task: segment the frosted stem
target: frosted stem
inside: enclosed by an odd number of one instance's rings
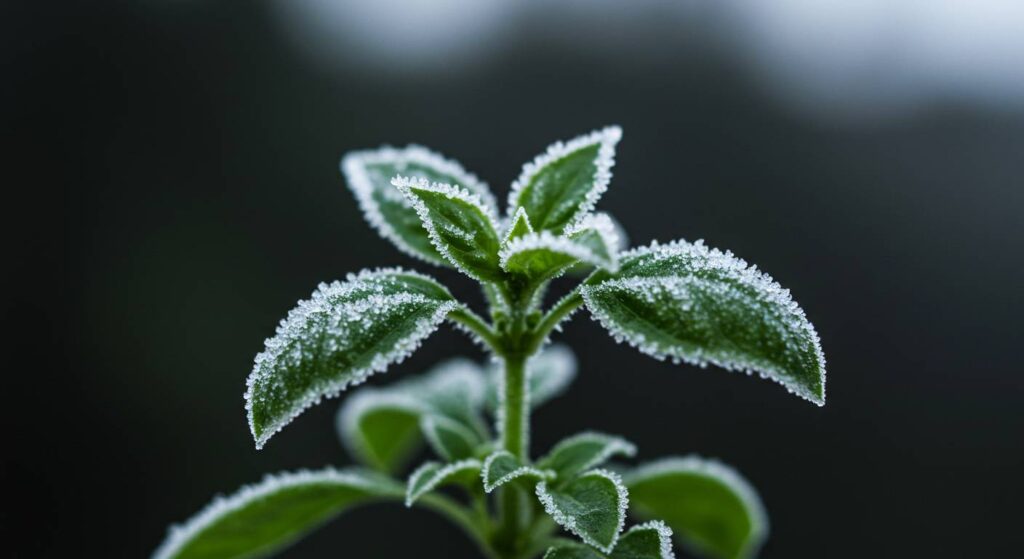
[[[526,369],[526,356],[520,352],[512,352],[504,356],[504,407],[502,431],[504,438],[504,448],[524,462],[528,459],[528,404],[528,393]]]

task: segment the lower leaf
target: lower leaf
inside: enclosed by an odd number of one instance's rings
[[[556,522],[588,544],[606,553],[610,552],[615,545],[623,526],[629,499],[627,490],[616,474],[602,470],[596,470],[584,474],[557,490],[549,489],[547,482],[540,482],[536,487],[536,493],[545,510]]]
[[[392,481],[373,474],[357,471],[340,471],[330,468],[318,471],[301,471],[268,476],[260,483],[244,487],[229,497],[217,497],[202,511],[181,525],[171,527],[166,541],[153,553],[153,559],[217,559],[261,556],[284,547],[348,508],[374,500],[388,499],[397,500],[403,496],[403,488]]]
[[[433,490],[448,484],[457,483],[469,486],[478,481],[481,464],[478,460],[468,459],[445,465],[435,462],[428,462],[419,467],[410,477],[407,485],[405,503],[407,507],[412,506],[419,498]]]

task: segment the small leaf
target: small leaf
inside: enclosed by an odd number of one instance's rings
[[[658,518],[664,520],[683,541],[695,549],[718,559],[740,559],[754,556],[768,534],[767,518],[759,497],[751,485],[731,468],[716,461],[689,456],[662,459],[640,467],[625,476],[625,482],[629,489],[634,513],[641,518]]]
[[[439,183],[457,184],[480,197],[484,204],[496,211],[497,206],[487,185],[463,169],[461,165],[421,146],[412,145],[399,149],[389,147],[348,153],[342,160],[341,169],[367,220],[384,238],[393,242],[402,252],[435,264],[447,264],[431,243],[429,237],[412,205],[391,183],[391,179],[397,175],[420,177]]]
[[[518,238],[535,231],[531,224],[528,216],[524,208],[519,208],[511,220],[502,242],[502,247],[506,246],[512,239]]]
[[[708,248],[700,242],[692,244],[680,241],[664,245],[655,244],[622,255],[620,270],[614,274],[599,271],[580,289],[586,306],[617,341],[625,341],[650,355],[705,366],[708,362],[728,369],[759,373],[780,383],[793,393],[820,405],[825,402],[825,363],[816,331],[788,292],[767,276],[731,254]]]
[[[546,152],[523,166],[523,171],[512,187],[508,204],[510,215],[521,207],[526,209],[534,229],[561,233],[590,211],[606,189],[611,177],[611,168],[614,164],[615,147],[621,137],[621,129],[615,125],[599,131],[575,138],[567,143],[557,142],[548,147]]]
[[[587,546],[570,542],[564,542],[548,549],[543,559],[674,559],[671,536],[673,531],[660,521],[653,521],[645,524],[635,526],[623,534],[611,553],[607,555],[601,554]]]
[[[529,399],[532,408],[536,408],[550,400],[564,393],[576,376],[577,365],[575,356],[568,346],[560,344],[556,344],[547,347],[528,361],[527,370],[530,393]],[[502,372],[500,367],[493,367],[489,373],[487,388],[487,404],[489,409],[493,411],[497,409],[498,397],[498,387],[502,380]]]
[[[553,470],[557,475],[560,483],[571,479],[580,472],[591,469],[602,464],[615,455],[630,457],[635,456],[636,446],[622,438],[601,433],[593,432],[583,432],[562,440],[544,457],[538,461],[537,467]]]
[[[594,252],[592,245],[600,244],[600,238],[590,229],[576,233],[578,239],[552,235],[549,231],[528,234],[511,240],[499,253],[499,261],[501,268],[510,273],[526,277],[533,282],[537,283],[558,277],[570,268],[580,263],[598,267],[607,267],[614,270],[614,258],[609,260],[608,251]]]
[[[500,246],[494,212],[482,202],[479,197],[462,188],[443,183],[432,183],[425,179],[406,178],[399,176],[391,181],[408,199],[418,214],[434,246],[443,257],[460,271],[479,281],[496,281],[502,278],[497,256]]]
[[[361,382],[370,375],[404,359],[459,305],[444,287],[428,277],[398,269],[389,269],[350,275],[346,281],[320,285],[309,300],[300,302],[279,325],[275,336],[265,341],[265,350],[256,357],[254,368],[247,380],[246,405],[250,427],[258,448],[300,413],[325,397],[333,397],[352,384]]]
[[[622,535],[611,554],[609,559],[674,559],[674,555],[671,536],[673,531],[661,521],[652,521],[631,528]]]
[[[166,539],[153,555],[153,559],[214,559],[264,556],[289,544],[348,508],[374,500],[387,499],[400,499],[403,492],[401,486],[384,478],[363,472],[327,469],[319,471],[301,471],[266,477],[261,483],[244,487],[229,497],[217,497],[207,507],[180,526],[172,526]]]
[[[504,450],[499,450],[489,455],[484,462],[481,475],[485,492],[490,493],[495,489],[514,480],[525,477],[537,480],[553,479],[555,475],[553,471],[539,469],[521,464],[519,459],[509,452]]]
[[[476,433],[460,423],[444,416],[436,415],[426,415],[421,418],[420,425],[423,433],[433,450],[440,456],[448,461],[453,461],[467,458],[473,456],[478,445],[482,442]]]
[[[579,537],[586,543],[608,553],[614,546],[622,529],[629,500],[627,490],[616,474],[603,470],[594,470],[578,477],[559,490],[550,490],[546,482],[540,482],[536,487],[536,493],[546,512],[560,525]]]
[[[422,496],[444,485],[455,484],[470,486],[478,479],[481,467],[479,460],[473,459],[468,459],[444,465],[436,462],[428,462],[419,467],[410,477],[407,483],[405,505],[410,507]]]
[[[615,225],[608,214],[602,213],[589,214],[582,219],[567,232],[568,238],[575,243],[587,247],[591,253],[592,257],[583,261],[613,272],[618,269],[618,254],[621,241]]]

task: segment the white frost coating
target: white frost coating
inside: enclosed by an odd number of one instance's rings
[[[180,525],[172,525],[169,529],[167,538],[153,554],[151,559],[167,559],[172,557],[206,528],[224,516],[239,510],[249,503],[285,489],[312,484],[335,484],[340,486],[362,488],[374,493],[383,493],[379,484],[360,475],[337,470],[329,467],[318,471],[301,470],[273,475],[267,474],[260,483],[244,486],[229,497],[218,495],[205,507],[199,512]]]
[[[519,207],[511,218],[507,220],[506,228],[502,240],[502,246],[508,245],[511,235],[514,230],[516,225],[520,220],[524,221],[529,233],[533,233],[535,231],[526,212],[525,208]]]
[[[621,228],[606,212],[585,214],[578,222],[566,231],[566,235],[570,236],[590,230],[595,231],[601,239],[609,255],[609,260],[604,266],[614,273],[618,268],[618,254],[623,248],[623,238],[620,234]]]
[[[428,462],[423,464],[412,473],[407,484],[407,491],[405,501],[406,507],[410,507],[423,495],[435,489],[453,476],[464,471],[480,470],[481,466],[480,460],[475,459],[465,459],[444,466],[434,471],[439,464],[435,462]],[[421,480],[426,475],[431,475],[426,481]]]
[[[531,466],[521,465],[512,471],[491,482],[490,479],[490,470],[495,460],[505,457],[516,458],[509,452],[504,450],[500,450],[493,453],[486,458],[481,469],[481,477],[484,489],[486,493],[490,493],[495,489],[517,478],[528,475],[543,479],[553,479],[555,476],[555,472],[548,470],[541,470]]]
[[[552,495],[548,492],[547,483],[543,481],[537,484],[535,492],[547,513],[557,523],[581,539],[586,543],[598,549],[607,554],[611,552],[618,540],[624,526],[627,508],[629,503],[628,492],[619,475],[608,470],[598,469],[583,474],[576,479],[583,479],[589,477],[602,477],[613,482],[616,489],[618,509],[616,530],[611,542],[607,545],[601,544],[582,531],[577,524],[576,518],[559,509]]]
[[[453,257],[448,246],[440,237],[438,226],[430,216],[430,212],[426,205],[413,191],[429,192],[439,194],[450,200],[457,200],[475,207],[485,216],[491,228],[496,233],[500,230],[497,217],[494,208],[485,204],[478,195],[456,185],[441,183],[432,183],[424,178],[396,176],[390,182],[405,196],[419,216],[427,232],[431,242],[441,255],[458,270],[470,277],[481,281],[485,281],[467,269]],[[473,240],[472,233],[466,231],[449,228],[445,232],[461,237],[468,242]]]
[[[552,235],[548,230],[537,233],[532,233],[513,239],[499,251],[499,265],[508,272],[509,261],[526,253],[536,251],[548,251],[566,255],[576,260],[597,266],[601,266],[607,264],[606,260],[594,253],[590,248],[564,237]],[[559,272],[564,272],[566,266]]]
[[[409,255],[436,264],[440,264],[410,247],[384,218],[377,203],[372,196],[374,186],[367,171],[367,166],[382,164],[393,165],[400,173],[410,164],[416,164],[431,168],[438,173],[453,177],[458,184],[478,195],[485,204],[497,211],[497,204],[488,186],[474,175],[468,172],[457,162],[419,145],[409,145],[404,148],[396,148],[385,146],[375,150],[366,150],[351,152],[345,155],[341,162],[341,169],[367,221],[385,238],[389,240],[403,252]],[[397,191],[384,190],[386,196],[411,208],[407,200]]]
[[[714,270],[738,284],[756,289],[761,298],[792,315],[782,324],[787,330],[800,332],[805,339],[811,341],[820,369],[821,397],[770,367],[758,366],[765,370],[757,371],[760,376],[779,383],[791,393],[820,406],[825,404],[826,361],[820,345],[819,336],[802,309],[792,298],[789,290],[782,287],[769,276],[730,252],[707,247],[702,240],[691,243],[679,239],[663,245],[654,240],[651,245],[624,252],[620,255],[620,261],[624,262],[641,257],[649,257],[653,263],[666,259],[684,258],[691,262],[691,268],[705,271]],[[719,352],[715,355],[703,351],[687,352],[678,347],[664,347],[635,332],[620,328],[609,314],[593,303],[593,295],[604,289],[627,289],[642,296],[652,297],[659,291],[667,291],[681,300],[687,298],[685,286],[707,284],[697,277],[657,276],[631,277],[627,271],[624,277],[581,287],[580,292],[593,317],[607,329],[618,343],[625,342],[642,352],[661,360],[668,359],[677,364],[681,361],[704,368],[710,363],[730,371],[740,371],[752,375],[755,371],[738,356],[733,360]]]
[[[254,389],[257,383],[269,380],[278,362],[298,363],[305,357],[300,349],[290,347],[291,343],[304,338],[303,328],[313,315],[321,314],[333,319],[340,329],[344,321],[365,321],[367,315],[401,305],[437,301],[420,294],[409,293],[381,294],[381,285],[374,285],[373,281],[397,274],[413,276],[433,282],[428,276],[398,268],[382,268],[348,275],[345,282],[322,283],[309,299],[300,301],[279,324],[274,336],[265,340],[265,349],[255,357],[253,370],[247,379],[247,388],[244,396],[249,424],[257,449],[261,449],[270,438],[305,410],[326,398],[335,397],[349,386],[359,384],[372,374],[385,371],[391,363],[399,363],[415,351],[426,336],[433,332],[449,313],[460,306],[455,300],[440,302],[431,317],[419,320],[410,335],[387,350],[374,356],[369,366],[351,371],[342,379],[331,382],[324,386],[312,386],[300,397],[283,416],[274,419],[257,436],[254,420]],[[350,303],[331,304],[331,299],[342,299],[359,290],[374,290],[367,297]],[[342,329],[337,337],[345,337]]]
[[[585,199],[569,221],[566,230],[572,227],[577,219],[591,211],[607,188],[612,176],[611,169],[614,165],[615,147],[622,137],[622,129],[618,126],[610,126],[575,138],[565,143],[559,141],[550,145],[543,154],[536,156],[533,161],[524,164],[521,174],[513,184],[508,197],[508,212],[519,206],[518,202],[521,192],[536,176],[544,167],[572,153],[588,146],[600,143],[596,167],[597,171],[592,186]]]
[[[712,458],[703,458],[697,455],[688,455],[681,457],[667,457],[639,466],[627,474],[625,481],[630,485],[667,475],[682,473],[701,476],[716,480],[730,488],[737,495],[751,519],[751,540],[759,542],[768,536],[769,532],[768,518],[761,500],[753,486],[734,469],[730,466]]]
[[[593,431],[585,431],[564,439],[555,445],[541,462],[542,464],[546,458],[552,457],[565,448],[584,442],[598,443],[604,446],[591,459],[577,467],[577,471],[585,471],[605,462],[613,456],[618,455],[629,457],[634,457],[637,452],[636,445],[620,437]]]
[[[659,551],[660,559],[675,559],[672,540],[673,531],[663,522],[659,520],[651,521],[631,527],[624,535],[639,531],[653,530],[656,531],[659,539]]]

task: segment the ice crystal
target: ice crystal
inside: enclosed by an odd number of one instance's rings
[[[555,478],[555,472],[548,470],[544,470],[523,464],[513,455],[509,451],[500,450],[491,454],[485,459],[481,472],[481,477],[485,492],[490,493],[495,489],[511,481],[520,477],[528,476],[543,480]]]
[[[434,462],[427,462],[422,465],[410,475],[406,492],[405,505],[410,508],[419,498],[444,484],[464,472],[468,473],[480,470],[481,464],[479,460],[473,459],[467,459],[444,465]]]
[[[618,474],[607,470],[600,469],[588,472],[580,476],[577,480],[582,480],[592,477],[598,477],[610,480],[616,490],[617,516],[617,523],[611,541],[602,543],[594,539],[587,529],[580,525],[580,516],[564,509],[559,503],[557,498],[548,488],[547,482],[539,482],[535,489],[536,494],[548,515],[558,524],[581,539],[586,543],[606,553],[610,553],[617,541],[624,525],[625,517],[629,502],[627,490]]]

